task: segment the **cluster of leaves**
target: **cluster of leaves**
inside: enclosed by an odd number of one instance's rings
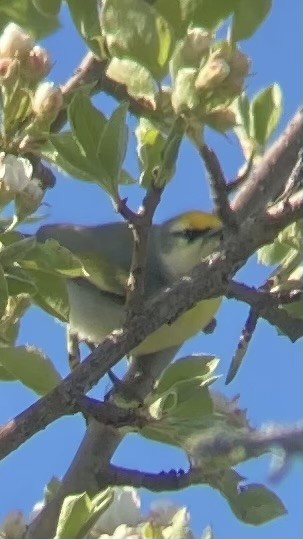
[[[263,264],[271,266],[277,265],[276,269],[272,272],[267,282],[268,289],[273,292],[282,292],[298,291],[302,290],[303,274],[303,248],[302,219],[285,228],[277,237],[272,244],[265,246],[258,251],[258,260]],[[303,319],[302,301],[298,300],[288,304],[280,303],[279,308],[286,310],[291,317]]]

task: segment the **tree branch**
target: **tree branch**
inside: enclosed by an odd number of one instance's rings
[[[280,425],[269,425],[261,429],[239,436],[230,436],[222,433],[210,441],[203,441],[203,435],[200,436],[202,440],[193,447],[194,457],[197,463],[196,467],[192,467],[188,472],[172,470],[168,472],[151,473],[110,465],[107,470],[95,475],[100,489],[104,487],[104,478],[107,485],[123,486],[128,485],[137,488],[144,488],[153,492],[174,491],[180,490],[196,484],[208,484],[210,475],[209,468],[203,470],[203,457],[210,454],[212,458],[227,456],[237,447],[242,447],[245,451],[233,452],[237,459],[234,465],[249,459],[272,451],[275,446],[284,450],[287,456],[302,455],[303,451],[303,430],[302,426],[285,427]]]
[[[199,144],[198,147],[199,153],[203,160],[208,171],[213,201],[217,213],[223,224],[228,228],[228,227],[236,229],[237,225],[235,214],[232,210],[229,203],[227,186],[223,172],[219,161],[214,151],[205,144]]]
[[[303,333],[303,321],[290,316],[286,311],[278,307],[279,304],[288,304],[293,302],[302,300],[303,294],[302,290],[295,290],[284,292],[271,292],[261,288],[257,289],[235,281],[231,281],[227,290],[226,297],[235,299],[247,303],[253,308],[257,315],[257,317],[261,317],[265,319],[272,325],[277,326],[293,341],[301,337]]]
[[[0,429],[0,460],[37,432],[63,415],[74,413],[75,399],[90,390],[100,379],[111,368],[123,357],[140,344],[149,335],[165,324],[174,320],[202,299],[207,299],[225,294],[231,277],[243,266],[248,258],[260,247],[266,243],[272,242],[277,233],[300,216],[303,209],[303,193],[298,193],[291,198],[287,207],[283,211],[279,208],[269,211],[262,217],[248,219],[242,226],[238,234],[229,233],[223,242],[220,249],[208,257],[187,276],[179,280],[146,305],[143,312],[128,321],[124,328],[113,332],[70,374],[53,390]]]

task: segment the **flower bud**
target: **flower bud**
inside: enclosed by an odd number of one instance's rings
[[[202,68],[199,72],[195,82],[195,88],[199,90],[207,90],[212,89],[220,85],[221,82],[229,75],[230,71],[229,65],[224,59],[220,58],[210,58],[209,60]]]
[[[22,56],[30,51],[33,46],[34,42],[31,36],[26,32],[18,25],[12,22],[5,27],[5,28],[0,37],[0,58],[8,57],[13,58],[17,56]]]
[[[213,41],[213,37],[212,33],[205,30],[201,28],[192,28],[188,30],[188,31],[183,43],[182,52],[185,63],[190,62],[190,65],[195,65],[196,61],[200,62],[203,55],[207,53]]]
[[[24,535],[26,531],[26,525],[23,516],[22,511],[15,510],[10,512],[5,516],[3,521],[1,527],[5,535],[6,539],[21,539]]]
[[[16,195],[15,200],[16,215],[20,218],[24,218],[28,215],[30,215],[36,211],[40,205],[43,198],[44,192],[38,179],[33,178],[21,192]]]
[[[34,113],[39,117],[46,115],[50,115],[55,118],[61,108],[63,104],[63,98],[62,93],[60,88],[55,86],[53,82],[42,82],[37,88],[32,100],[32,108]]]
[[[19,157],[1,152],[0,155],[0,183],[3,183],[7,191],[9,191],[13,196],[18,193],[24,190],[24,189],[28,184],[31,180],[33,168],[29,160],[25,158]]]
[[[16,59],[8,58],[10,57],[6,57],[4,58],[0,58],[0,79],[2,82],[11,80],[14,75],[18,72],[19,65],[19,61]]]
[[[227,131],[233,128],[236,124],[236,115],[232,110],[225,107],[217,107],[210,112],[205,115],[204,119],[205,123],[214,129],[218,131],[223,132]]]
[[[28,56],[24,62],[22,66],[23,71],[29,79],[33,80],[37,80],[41,79],[46,76],[49,72],[51,68],[51,62],[49,54],[47,50],[39,45],[35,45],[30,51]]]
[[[250,66],[250,61],[248,57],[238,49],[234,50],[233,52],[229,62],[230,70],[231,70],[230,75],[232,76],[236,76],[244,78],[248,75]]]

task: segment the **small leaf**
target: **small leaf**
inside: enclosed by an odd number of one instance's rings
[[[9,294],[11,296],[16,296],[20,294],[28,294],[32,296],[36,294],[37,290],[34,283],[28,274],[28,273],[23,270],[17,266],[12,266],[5,272],[6,276]]]
[[[179,359],[167,367],[160,378],[156,388],[156,393],[159,394],[164,393],[176,384],[182,382],[186,382],[193,379],[199,379],[200,384],[209,382],[207,381],[213,379],[212,374],[216,368],[219,361],[215,356],[209,355],[192,355]]]
[[[57,16],[59,13],[61,6],[61,0],[32,0],[33,4],[36,8],[42,15],[49,16]]]
[[[92,51],[99,56],[100,54],[100,47],[96,38],[100,37],[101,33],[99,18],[98,0],[87,0],[83,1],[71,0],[67,0],[67,2],[73,21],[80,34],[84,39]]]
[[[128,94],[138,100],[143,100],[145,105],[152,109],[156,109],[156,103],[155,101],[157,88],[156,87],[155,82],[150,72],[143,66],[128,58],[122,59],[115,57],[111,59],[106,71],[106,75],[111,79],[126,86]]]
[[[27,274],[31,277],[33,284],[34,282],[36,292],[32,299],[32,302],[40,307],[51,315],[57,318],[63,322],[68,322],[69,314],[69,302],[65,279],[59,276],[50,274],[39,270],[27,270]]]
[[[177,159],[178,158],[180,146],[183,138],[185,126],[182,117],[175,119],[175,122],[169,132],[161,153],[161,160],[156,176],[155,180],[155,184],[159,187],[163,187],[167,182],[171,180],[175,172]]]
[[[149,187],[154,176],[154,170],[160,163],[165,140],[159,130],[148,119],[140,118],[138,127],[135,132],[137,139],[137,150],[141,173],[140,176],[140,184],[147,189]]]
[[[16,380],[16,378],[0,364],[0,380],[3,381],[12,381]]]
[[[269,13],[272,4],[271,0],[241,0],[237,5],[233,18],[232,29],[232,41],[239,41],[251,37]]]
[[[1,363],[6,370],[13,376],[38,394],[43,395],[50,391],[61,381],[61,377],[54,367],[51,361],[38,348],[27,346],[19,346],[17,347],[3,347],[1,350]]]
[[[5,313],[8,302],[9,295],[8,294],[8,287],[6,279],[3,268],[0,263],[0,320],[4,314]]]
[[[89,518],[81,528],[75,538],[76,539],[81,539],[87,536],[88,533],[96,523],[101,515],[106,511],[114,499],[114,492],[111,487],[109,487],[102,491],[95,496],[91,500],[92,507],[91,514]]]
[[[180,3],[180,7],[182,16],[182,20],[186,21],[187,26],[191,23],[196,26],[198,26],[213,30],[227,18],[228,18],[238,4],[237,0],[216,0],[215,2],[212,0],[182,0]]]
[[[122,102],[112,114],[107,123],[100,138],[97,152],[103,167],[107,174],[111,184],[111,191],[115,193],[119,181],[121,169],[125,156],[127,147],[128,135],[128,129],[126,123],[126,117],[128,109],[128,104]]]
[[[174,39],[168,23],[153,7],[146,2],[139,0],[106,0],[103,4],[101,15],[101,27],[104,34],[109,52],[112,57],[124,58],[128,58],[147,68],[156,80],[160,80],[166,75],[168,63],[174,44]]]
[[[270,521],[287,513],[287,511],[278,496],[261,484],[250,484],[244,487],[240,487],[240,491],[237,496],[232,498],[230,502],[231,507],[238,518],[244,522],[256,526]]]
[[[90,498],[85,492],[81,494],[67,496],[63,501],[57,526],[55,537],[57,539],[69,539],[77,536],[78,533],[81,528],[89,518],[92,508],[92,504]]]
[[[281,116],[282,104],[282,93],[278,84],[274,84],[266,88],[255,96],[251,104],[251,109],[253,125],[253,136],[261,147],[263,147],[275,129]]]
[[[72,132],[78,144],[83,156],[95,159],[98,153],[98,149],[103,131],[107,123],[106,119],[102,113],[92,105],[90,98],[81,91],[75,94],[68,108],[68,117],[72,130]]]
[[[36,8],[32,0],[10,0],[10,2],[0,2],[0,32],[9,23],[13,21],[32,34],[36,39],[40,39],[45,36],[55,31],[59,26],[58,16],[50,16],[50,14],[46,15]],[[58,0],[52,0],[54,4]]]
[[[17,296],[9,296],[6,310],[0,322],[0,343],[4,344],[5,346],[14,344],[18,336],[19,326],[19,321],[29,306],[30,302],[27,296],[23,294]]]
[[[0,261],[2,265],[7,266],[16,262],[20,262],[36,245],[36,240],[35,235],[31,237],[22,239],[11,244],[1,249],[0,254]]]
[[[50,135],[49,139],[41,149],[41,153],[43,157],[52,163],[61,170],[76,178],[87,181],[96,182],[102,171],[102,167],[96,164],[80,153],[79,146],[70,131],[58,134]]]
[[[45,241],[45,243],[37,243],[35,247],[26,255],[20,263],[20,266],[24,269],[37,270],[53,274],[60,274],[69,277],[78,277],[83,276],[83,271],[81,262],[67,249],[59,244],[59,242],[51,238]]]

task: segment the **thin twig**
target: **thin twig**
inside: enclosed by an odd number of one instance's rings
[[[231,362],[226,379],[226,385],[230,383],[236,375],[241,365],[256,327],[259,317],[261,317],[279,329],[293,341],[295,341],[303,335],[303,321],[290,316],[285,310],[279,308],[278,306],[292,303],[297,301],[301,301],[303,297],[303,290],[298,290],[282,291],[272,292],[266,289],[266,283],[258,288],[253,287],[231,280],[226,293],[226,297],[245,302],[251,306],[247,319],[243,327],[239,341]]]
[[[186,472],[182,470],[156,473],[143,472],[135,469],[129,469],[118,466],[110,465],[108,469],[96,474],[96,479],[100,489],[107,485],[123,486],[128,485],[137,488],[144,488],[153,492],[174,491],[180,490],[195,484],[208,484],[212,474],[208,470],[207,466],[203,467],[203,458],[210,456],[214,458],[226,455],[230,457],[232,450],[234,454],[234,465],[265,453],[271,452],[273,448],[280,447],[286,452],[287,457],[303,454],[303,430],[302,426],[285,427],[277,424],[266,426],[261,429],[241,435],[232,436],[222,433],[212,439],[204,439],[202,433],[200,442],[198,439],[192,449],[196,465]],[[245,451],[233,451],[236,447],[241,448]]]
[[[129,209],[125,200],[119,200],[117,206],[117,210],[127,221],[133,235],[133,251],[127,290],[127,297],[126,304],[127,316],[130,317],[142,311],[144,300],[145,277],[149,234],[152,222],[155,211],[160,201],[163,189],[156,188],[153,181],[143,200],[142,205],[138,212],[136,213]]]
[[[237,222],[236,217],[230,206],[228,198],[228,191],[227,191],[225,178],[219,161],[214,151],[205,144],[199,144],[198,147],[199,153],[204,161],[206,168],[208,172],[214,205],[217,213],[222,222],[225,226],[233,229],[237,229]]]

